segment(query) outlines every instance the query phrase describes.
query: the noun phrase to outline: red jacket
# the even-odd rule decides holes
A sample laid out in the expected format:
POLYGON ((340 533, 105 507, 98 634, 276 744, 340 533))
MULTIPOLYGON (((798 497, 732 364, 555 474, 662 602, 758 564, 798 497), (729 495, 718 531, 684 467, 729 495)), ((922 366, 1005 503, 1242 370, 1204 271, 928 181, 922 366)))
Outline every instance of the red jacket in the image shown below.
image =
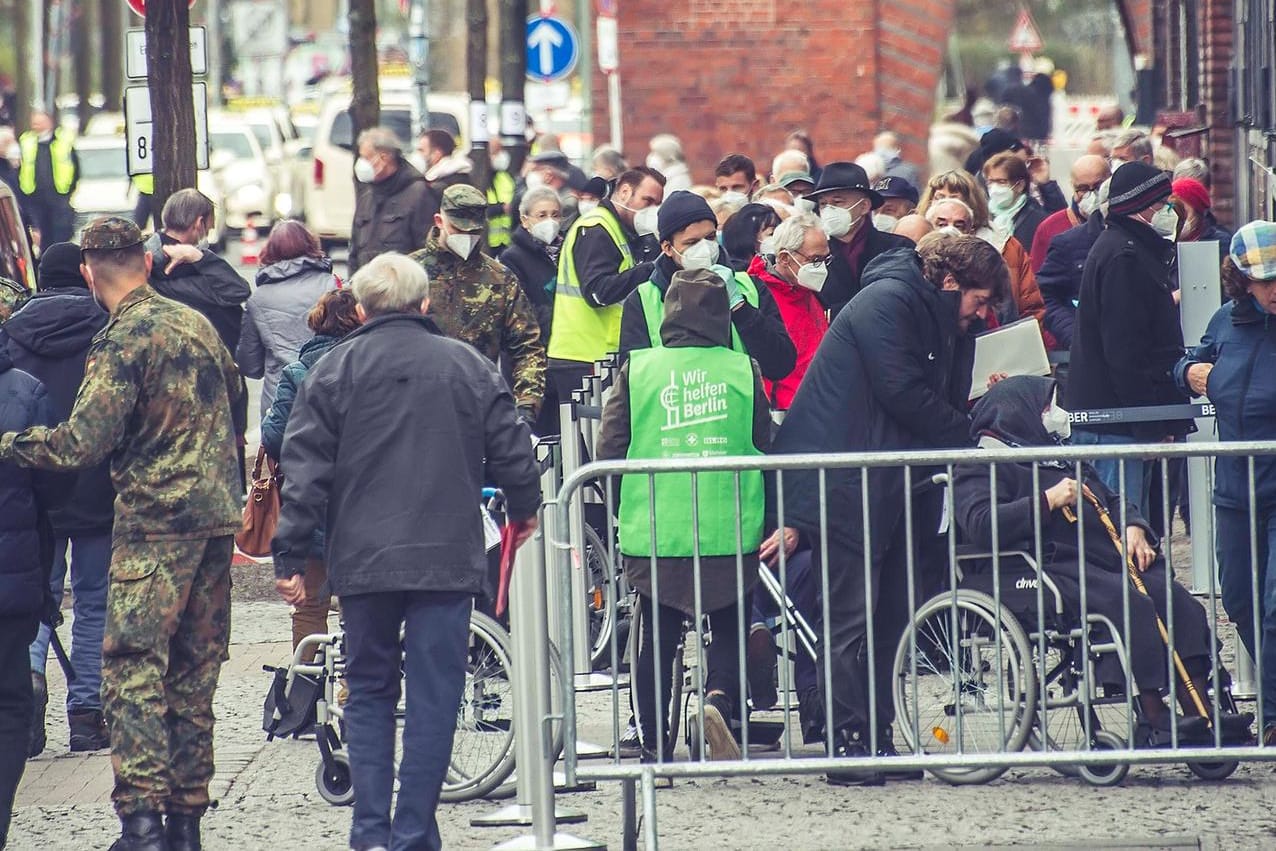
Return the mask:
POLYGON ((748 274, 768 287, 778 307, 785 327, 794 344, 797 354, 796 366, 788 376, 775 382, 764 379, 764 387, 775 409, 787 410, 828 328, 825 310, 812 291, 790 284, 767 271, 765 263, 761 256, 755 256, 748 269, 748 274))
POLYGON ((1024 248, 1030 248, 1031 258, 1031 267, 1034 274, 1040 270, 1044 263, 1051 240, 1057 235, 1064 232, 1081 223, 1079 219, 1069 206, 1050 215, 1041 222, 1032 240, 1032 245, 1024 248))

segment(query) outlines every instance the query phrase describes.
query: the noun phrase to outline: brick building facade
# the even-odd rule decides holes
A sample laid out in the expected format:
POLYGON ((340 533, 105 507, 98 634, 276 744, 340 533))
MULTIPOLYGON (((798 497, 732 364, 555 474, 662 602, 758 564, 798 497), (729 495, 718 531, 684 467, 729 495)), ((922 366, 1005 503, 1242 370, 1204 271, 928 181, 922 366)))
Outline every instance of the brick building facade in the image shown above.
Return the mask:
MULTIPOLYGON (((713 165, 725 151, 749 153, 763 172, 789 132, 802 127, 812 136, 820 162, 851 158, 869 149, 873 135, 888 127, 902 136, 905 159, 922 163, 945 46, 954 14, 951 0, 870 0, 854 3, 817 0, 795 5, 768 0, 688 0, 677 5, 657 0, 628 0, 618 5, 625 144, 629 158, 641 162, 648 138, 660 132, 673 132, 681 138, 694 180, 711 182, 713 165)), ((594 137, 607 139, 606 82, 602 74, 594 74, 594 137)))

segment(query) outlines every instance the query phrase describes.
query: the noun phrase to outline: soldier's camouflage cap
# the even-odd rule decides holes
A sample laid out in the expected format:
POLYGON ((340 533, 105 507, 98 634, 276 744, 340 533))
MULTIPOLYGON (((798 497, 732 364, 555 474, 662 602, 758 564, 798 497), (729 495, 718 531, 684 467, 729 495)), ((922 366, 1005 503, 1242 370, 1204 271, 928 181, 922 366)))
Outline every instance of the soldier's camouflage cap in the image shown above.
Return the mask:
POLYGON ((81 234, 80 250, 118 250, 138 245, 144 241, 141 231, 133 221, 117 216, 109 216, 95 219, 85 226, 81 234))
POLYGON ((441 211, 455 228, 462 231, 482 231, 486 225, 486 200, 483 194, 475 187, 465 184, 456 184, 446 188, 442 197, 441 211))

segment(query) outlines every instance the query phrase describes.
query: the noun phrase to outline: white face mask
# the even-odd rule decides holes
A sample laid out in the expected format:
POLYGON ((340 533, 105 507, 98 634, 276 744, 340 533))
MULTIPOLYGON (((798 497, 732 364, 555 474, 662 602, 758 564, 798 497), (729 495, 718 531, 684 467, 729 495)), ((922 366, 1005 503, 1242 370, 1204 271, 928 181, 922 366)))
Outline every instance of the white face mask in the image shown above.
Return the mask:
POLYGON ((1042 423, 1047 433, 1062 441, 1069 440, 1071 433, 1071 427, 1069 413, 1057 404, 1057 389, 1052 396, 1050 404, 1042 414, 1042 423))
POLYGON ((445 241, 447 248, 462 259, 468 259, 480 243, 481 237, 475 234, 448 234, 445 241))
POLYGON ((1148 223, 1162 238, 1173 242, 1176 236, 1179 220, 1177 213, 1172 207, 1166 206, 1154 213, 1148 223))
POLYGON ((589 199, 581 199, 578 203, 578 213, 583 216, 583 215, 590 212, 596 208, 599 202, 597 200, 589 199))
POLYGON ((820 218, 826 235, 831 238, 839 238, 846 235, 855 223, 855 219, 847 209, 834 206, 823 206, 820 211, 820 218))
POLYGON ((640 236, 655 235, 658 231, 658 207, 654 206, 641 209, 634 213, 634 226, 636 233, 640 236))
POLYGON ((939 233, 955 236, 960 236, 964 233, 954 225, 948 225, 936 230, 939 233))
POLYGON ((528 230, 529 234, 535 239, 545 244, 552 243, 558 234, 560 229, 560 220, 552 219, 542 219, 531 226, 528 230))
POLYGON ((1126 161, 1119 158, 1114 157, 1110 159, 1110 172, 1115 173, 1120 166, 1124 165, 1126 161))
POLYGON ((681 260, 681 265, 684 270, 691 271, 710 268, 717 263, 720 253, 720 248, 715 238, 711 237, 703 239, 681 252, 674 250, 681 260))
POLYGON ((767 237, 760 242, 758 253, 763 256, 772 257, 775 255, 774 241, 773 237, 767 237))
POLYGON ((1015 195, 1013 190, 1010 186, 1000 185, 993 185, 988 188, 989 203, 990 209, 994 211, 1000 211, 1008 209, 1014 203, 1015 195))
POLYGON ((893 232, 898 223, 898 218, 887 214, 876 213, 872 215, 872 221, 875 229, 881 232, 889 233, 893 232))
POLYGON ((496 171, 507 171, 510 165, 510 155, 506 152, 502 150, 492 155, 491 160, 492 168, 496 171))
POLYGON ((1082 215, 1087 218, 1092 215, 1098 209, 1099 205, 1097 193, 1092 191, 1086 193, 1078 204, 1078 208, 1082 215))
POLYGON ((797 285, 817 293, 823 289, 828 277, 828 267, 824 264, 807 263, 798 265, 796 275, 797 285))
POLYGON ((748 202, 748 196, 744 193, 732 190, 723 192, 720 197, 720 201, 726 204, 744 204, 748 202))
POLYGON ((375 167, 366 159, 361 157, 354 163, 354 174, 356 179, 362 183, 370 183, 374 181, 375 177, 375 167))
POLYGON ((545 185, 544 176, 538 171, 532 171, 527 174, 525 178, 525 186, 529 190, 541 187, 545 185))

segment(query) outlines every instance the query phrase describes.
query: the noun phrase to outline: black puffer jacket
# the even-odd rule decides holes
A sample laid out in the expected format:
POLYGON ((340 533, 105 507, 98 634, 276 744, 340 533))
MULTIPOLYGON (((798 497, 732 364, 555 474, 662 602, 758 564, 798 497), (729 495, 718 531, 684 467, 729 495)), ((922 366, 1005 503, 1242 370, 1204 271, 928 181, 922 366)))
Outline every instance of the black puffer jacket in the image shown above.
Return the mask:
MULTIPOLYGON (((30 302, 4 325, 0 338, 15 366, 29 373, 43 383, 47 391, 50 411, 54 424, 68 419, 84 375, 86 354, 93 336, 107 324, 108 314, 100 308, 86 289, 58 288, 37 292, 30 302)), ((109 533, 113 524, 115 492, 110 478, 109 460, 75 474, 75 487, 69 499, 50 514, 53 529, 59 537, 109 533)))
POLYGON ((549 246, 532 237, 523 227, 516 227, 511 236, 511 242, 501 254, 499 259, 517 278, 536 315, 542 341, 548 341, 552 323, 554 293, 557 276, 557 256, 562 243, 562 234, 549 246))
POLYGON ((906 237, 880 231, 873 227, 870 220, 866 220, 863 225, 868 231, 864 250, 859 259, 859 268, 851 268, 840 249, 830 241, 831 259, 826 284, 817 295, 820 301, 829 311, 834 318, 842 309, 866 284, 864 275, 872 261, 881 254, 897 249, 912 249, 915 245, 906 237))
MULTIPOLYGON (((940 290, 923 276, 920 256, 910 248, 885 253, 866 268, 863 289, 833 321, 808 370, 772 445, 772 453, 830 453, 960 447, 970 444, 967 408, 974 341, 959 330, 960 293, 940 290)), ((784 474, 784 523, 811 531, 819 530, 819 484, 813 472, 784 474)), ((829 470, 827 487, 835 495, 860 487, 857 470, 829 470)), ((848 517, 839 510, 830 512, 830 524, 859 525, 861 517, 848 517)), ((902 479, 882 486, 890 488, 902 487, 902 479)))
POLYGON ((179 242, 166 234, 157 234, 147 241, 147 247, 154 256, 150 284, 157 293, 186 305, 202 314, 211 322, 219 337, 233 357, 237 350, 242 330, 245 303, 251 294, 250 286, 225 259, 206 249, 199 261, 191 264, 180 264, 170 273, 165 272, 167 262, 161 249, 165 245, 175 245, 179 242))
MULTIPOLYGON (((1084 268, 1071 350, 1067 408, 1074 411, 1176 404, 1187 401, 1186 395, 1176 386, 1171 371, 1185 352, 1178 306, 1174 301, 1171 264, 1175 255, 1173 243, 1160 238, 1147 224, 1114 214, 1094 244, 1084 268)), ((1090 429, 1130 436, 1141 442, 1157 442, 1170 435, 1182 436, 1191 429, 1191 421, 1088 425, 1090 429)))
MULTIPOLYGON (((72 476, 22 468, 10 462, 0 462, 0 617, 28 616, 42 611, 46 593, 48 569, 45 558, 51 551, 51 541, 42 537, 40 516, 62 499, 73 480, 72 476)), ((15 368, 6 348, 0 346, 0 433, 24 430, 32 426, 54 424, 44 386, 32 376, 15 368)))
POLYGON ((528 427, 518 419, 512 395, 492 363, 470 345, 444 337, 432 321, 420 315, 399 314, 374 318, 337 344, 312 367, 297 396, 287 426, 280 465, 285 472, 281 515, 272 548, 277 577, 302 573, 317 528, 326 520, 326 558, 332 593, 338 596, 391 591, 439 591, 490 592, 479 505, 482 486, 490 484, 503 489, 509 518, 520 521, 533 515, 540 504, 539 477, 528 427))

